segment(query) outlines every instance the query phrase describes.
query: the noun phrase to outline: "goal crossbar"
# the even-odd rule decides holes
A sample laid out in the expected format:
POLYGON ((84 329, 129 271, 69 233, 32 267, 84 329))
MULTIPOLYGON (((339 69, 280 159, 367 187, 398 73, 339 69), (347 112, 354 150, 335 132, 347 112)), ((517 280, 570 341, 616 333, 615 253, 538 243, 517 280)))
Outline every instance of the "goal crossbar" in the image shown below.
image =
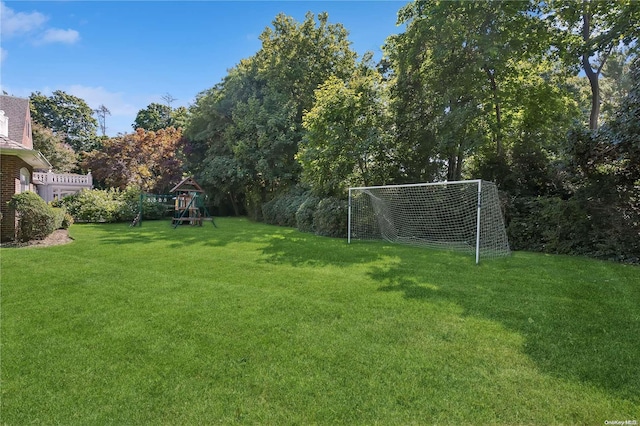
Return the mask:
POLYGON ((353 239, 382 239, 393 242, 436 248, 442 248, 475 253, 476 264, 482 258, 505 256, 510 253, 496 186, 492 182, 480 180, 468 180, 431 183, 421 183, 401 185, 386 185, 362 187, 349 188, 348 220, 348 243, 353 239))
POLYGON ((469 183, 479 183, 483 180, 478 179, 476 180, 448 181, 444 182, 419 183, 409 184, 384 185, 374 186, 354 187, 350 187, 349 190, 365 190, 385 188, 408 188, 412 187, 433 186, 452 185, 456 184, 469 183))

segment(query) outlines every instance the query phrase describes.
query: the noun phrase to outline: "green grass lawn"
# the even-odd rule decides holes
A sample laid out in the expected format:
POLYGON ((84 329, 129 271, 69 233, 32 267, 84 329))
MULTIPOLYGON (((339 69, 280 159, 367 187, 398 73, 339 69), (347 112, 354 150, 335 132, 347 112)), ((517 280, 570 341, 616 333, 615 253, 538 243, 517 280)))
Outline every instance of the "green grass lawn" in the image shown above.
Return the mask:
POLYGON ((603 424, 608 420, 640 420, 640 267, 580 258, 524 253, 475 265, 473 256, 372 242, 352 243, 237 219, 219 219, 200 228, 184 226, 174 230, 167 222, 145 222, 140 229, 125 225, 74 225, 70 231, 76 242, 49 248, 1 248, 1 424, 36 424, 128 425, 133 424, 381 424, 603 424))

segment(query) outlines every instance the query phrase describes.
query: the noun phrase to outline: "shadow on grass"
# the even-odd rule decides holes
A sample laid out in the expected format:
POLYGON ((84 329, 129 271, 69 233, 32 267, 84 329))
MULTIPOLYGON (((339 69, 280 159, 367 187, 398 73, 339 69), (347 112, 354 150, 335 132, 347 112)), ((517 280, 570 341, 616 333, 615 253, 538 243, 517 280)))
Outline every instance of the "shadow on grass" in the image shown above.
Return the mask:
POLYGON ((427 261, 427 255, 418 254, 402 255, 402 261, 390 268, 374 268, 370 274, 373 279, 382 283, 381 291, 400 291, 409 299, 453 302, 463 307, 466 315, 477 316, 499 322, 525 337, 524 352, 544 371, 560 378, 592 384, 618 397, 640 402, 640 314, 637 309, 640 298, 640 268, 601 262, 587 259, 529 254, 517 254, 519 258, 488 261, 479 267, 463 265, 454 267, 447 263, 427 261), (425 267, 419 267, 420 261, 413 257, 424 259, 425 267))
POLYGON ((357 245, 348 245, 346 239, 321 237, 308 233, 293 231, 292 233, 280 234, 274 234, 268 241, 261 251, 267 263, 278 264, 282 263, 294 266, 348 266, 357 264, 374 262, 385 255, 379 243, 371 244, 364 243, 357 245))
POLYGON ((452 302, 464 308, 465 314, 499 322, 525 338, 523 350, 542 371, 560 378, 592 384, 618 397, 640 402, 640 268, 582 258, 525 253, 517 253, 510 258, 487 260, 476 267, 473 257, 464 254, 392 245, 379 242, 359 242, 349 245, 342 239, 322 238, 294 232, 289 235, 274 236, 262 250, 268 262, 296 265, 348 265, 374 262, 384 256, 394 260, 370 269, 369 276, 380 284, 379 291, 401 292, 405 298, 415 300, 452 302))
POLYGON ((173 229, 169 222, 144 223, 142 228, 130 228, 126 225, 100 226, 101 242, 116 244, 153 244, 174 248, 217 246, 253 241, 258 242, 265 262, 298 266, 345 266, 369 264, 368 273, 383 292, 399 292, 408 299, 454 303, 462 307, 468 315, 496 321, 524 337, 523 350, 543 372, 568 380, 592 384, 618 397, 640 402, 640 271, 637 266, 622 265, 581 258, 524 253, 516 253, 513 257, 487 261, 476 267, 472 256, 442 251, 435 251, 375 242, 357 242, 348 246, 345 239, 325 238, 299 232, 293 229, 253 223, 239 219, 221 220, 217 229, 207 223, 203 228, 185 226, 173 229))

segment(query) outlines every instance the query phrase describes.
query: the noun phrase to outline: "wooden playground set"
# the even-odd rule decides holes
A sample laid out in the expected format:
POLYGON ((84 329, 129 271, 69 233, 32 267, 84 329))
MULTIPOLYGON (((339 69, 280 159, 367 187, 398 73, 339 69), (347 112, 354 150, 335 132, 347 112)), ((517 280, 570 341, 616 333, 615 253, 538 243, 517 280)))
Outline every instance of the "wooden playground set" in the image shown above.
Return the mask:
POLYGON ((202 226, 204 221, 211 221, 214 227, 217 227, 213 218, 206 207, 206 197, 205 192, 200 186, 191 176, 184 179, 171 190, 169 195, 147 194, 141 194, 138 214, 137 214, 130 226, 142 226, 143 212, 143 205, 145 200, 150 200, 154 202, 162 203, 166 205, 168 209, 171 209, 170 201, 174 201, 173 206, 172 225, 174 229, 181 225, 202 226))

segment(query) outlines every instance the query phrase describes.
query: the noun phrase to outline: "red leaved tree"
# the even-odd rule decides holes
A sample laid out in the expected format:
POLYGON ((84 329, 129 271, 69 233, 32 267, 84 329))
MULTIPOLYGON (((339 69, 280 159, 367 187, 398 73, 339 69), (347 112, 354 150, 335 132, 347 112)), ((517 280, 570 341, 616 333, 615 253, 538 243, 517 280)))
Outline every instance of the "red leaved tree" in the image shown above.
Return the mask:
POLYGON ((130 186, 134 186, 148 192, 165 193, 181 180, 183 163, 180 154, 182 143, 182 134, 180 129, 170 127, 153 132, 137 129, 134 133, 122 135, 105 141, 102 149, 88 153, 83 162, 83 167, 91 170, 95 180, 102 182, 109 187, 124 189, 130 186))

